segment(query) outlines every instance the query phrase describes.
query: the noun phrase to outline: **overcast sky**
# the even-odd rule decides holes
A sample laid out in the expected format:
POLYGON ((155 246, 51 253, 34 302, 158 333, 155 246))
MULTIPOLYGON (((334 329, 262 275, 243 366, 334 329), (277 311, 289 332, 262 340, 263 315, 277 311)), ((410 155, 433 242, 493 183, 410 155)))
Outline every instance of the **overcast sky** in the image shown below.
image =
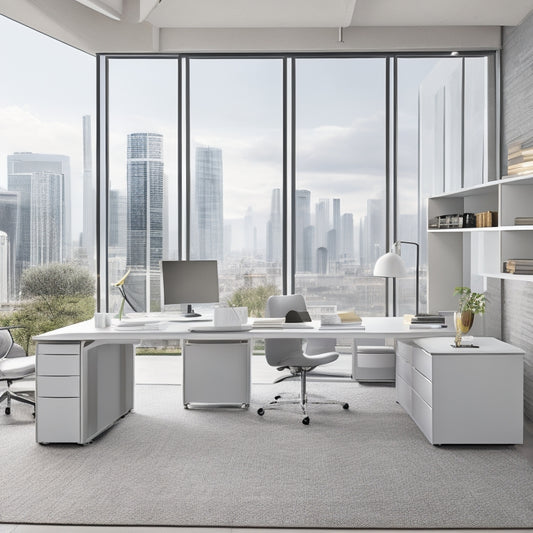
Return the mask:
MULTIPOLYGON (((341 197, 341 212, 352 212, 356 221, 365 214, 367 199, 383 197, 384 186, 385 108, 385 76, 383 59, 303 59, 297 61, 297 110, 297 187, 312 190, 312 205, 321 198, 341 197)), ((191 60, 191 135, 193 146, 199 144, 217 146, 223 149, 225 219, 241 219, 250 205, 260 220, 266 220, 270 206, 271 189, 282 186, 282 61, 276 60, 191 60)), ((64 154, 70 157, 73 196, 80 193, 82 174, 82 115, 93 116, 93 135, 95 127, 95 58, 0 16, 0 67, 3 77, 0 87, 0 187, 7 187, 7 155, 17 151, 64 154)), ((127 133, 143 131, 162 133, 165 139, 165 172, 169 178, 171 196, 175 193, 177 126, 177 62, 169 59, 112 61, 110 68, 110 159, 112 188, 125 188, 127 133)), ((417 90, 420 80, 428 71, 434 61, 404 60, 404 69, 400 73, 400 124, 403 133, 401 161, 404 182, 403 199, 410 204, 416 197, 417 90)), ((73 236, 81 231, 81 218, 78 208, 73 213, 73 236)))

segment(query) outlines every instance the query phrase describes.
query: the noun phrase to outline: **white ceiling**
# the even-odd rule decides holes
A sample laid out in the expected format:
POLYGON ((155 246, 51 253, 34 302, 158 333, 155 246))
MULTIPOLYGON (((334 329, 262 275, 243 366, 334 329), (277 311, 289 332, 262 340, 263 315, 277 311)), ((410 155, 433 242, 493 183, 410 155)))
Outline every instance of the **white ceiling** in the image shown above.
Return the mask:
POLYGON ((146 21, 158 28, 318 28, 360 26, 459 26, 494 25, 499 26, 518 25, 533 8, 533 0, 76 0, 80 3, 112 18, 134 22, 146 21))
POLYGON ((501 26, 517 26, 533 9, 533 0, 0 0, 0 13, 55 38, 91 53, 104 52, 211 52, 372 51, 434 51, 498 49, 501 45, 501 26))

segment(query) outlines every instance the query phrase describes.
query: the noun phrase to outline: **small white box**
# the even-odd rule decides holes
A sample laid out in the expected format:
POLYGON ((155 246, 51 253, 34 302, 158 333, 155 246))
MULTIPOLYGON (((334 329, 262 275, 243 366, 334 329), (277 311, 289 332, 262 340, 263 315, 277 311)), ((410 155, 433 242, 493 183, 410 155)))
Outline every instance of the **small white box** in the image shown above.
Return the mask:
POLYGON ((214 309, 214 327, 234 326, 246 324, 248 319, 248 311, 247 307, 220 307, 214 309))

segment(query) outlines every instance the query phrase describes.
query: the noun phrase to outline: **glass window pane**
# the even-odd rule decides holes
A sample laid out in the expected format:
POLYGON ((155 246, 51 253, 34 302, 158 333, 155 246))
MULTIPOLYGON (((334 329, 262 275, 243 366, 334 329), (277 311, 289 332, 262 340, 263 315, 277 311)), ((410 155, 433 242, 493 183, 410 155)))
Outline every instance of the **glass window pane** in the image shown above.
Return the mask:
MULTIPOLYGON (((110 59, 109 64, 109 196, 108 250, 109 279, 111 283, 119 280, 127 271, 131 270, 125 286, 126 293, 136 311, 156 311, 160 309, 160 259, 177 259, 180 209, 178 203, 177 157, 178 135, 177 109, 178 91, 178 61, 174 59, 110 59)), ((118 310, 121 300, 118 290, 110 288, 110 310, 118 310)))
MULTIPOLYGON (((94 203, 92 117, 95 99, 95 61, 93 57, 22 25, 0 16, 0 64, 3 75, 0 92, 0 307, 11 313, 16 303, 19 311, 26 313, 24 322, 35 321, 35 332, 86 319, 93 315, 95 262, 94 231, 94 203), (64 314, 56 301, 53 307, 46 308, 35 294, 34 287, 26 277, 33 274, 44 283, 54 299, 66 288, 61 282, 68 275, 73 284, 85 279, 83 294, 73 297, 70 312, 64 314), (54 285, 53 278, 59 272, 60 283, 54 285), (41 320, 47 323, 40 329, 41 320)), ((13 318, 13 322, 18 323, 21 319, 13 318)))
POLYGON ((218 259, 221 300, 248 305, 250 314, 263 313, 265 293, 281 292, 282 258, 282 194, 283 164, 282 61, 278 59, 196 59, 190 61, 191 197, 190 259, 218 259))
POLYGON ((295 203, 296 292, 304 295, 310 308, 316 316, 322 311, 354 309, 363 316, 379 316, 385 314, 385 287, 383 279, 371 276, 376 259, 386 251, 385 234, 386 222, 385 184, 385 59, 329 59, 298 59, 296 63, 296 191, 295 203))

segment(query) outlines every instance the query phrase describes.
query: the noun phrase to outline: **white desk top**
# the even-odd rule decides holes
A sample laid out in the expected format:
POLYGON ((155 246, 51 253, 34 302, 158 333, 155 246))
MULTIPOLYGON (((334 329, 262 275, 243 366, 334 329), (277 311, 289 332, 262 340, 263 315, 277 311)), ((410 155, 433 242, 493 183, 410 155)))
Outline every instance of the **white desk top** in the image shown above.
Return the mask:
POLYGON ((111 327, 103 328, 95 328, 93 319, 48 332, 34 337, 36 342, 83 341, 96 340, 119 343, 124 342, 138 343, 142 340, 176 340, 180 339, 203 340, 214 340, 227 339, 238 340, 280 338, 336 338, 340 337, 356 339, 361 338, 416 338, 434 336, 454 336, 447 328, 410 329, 409 325, 405 324, 402 317, 371 317, 363 318, 364 329, 351 329, 344 327, 338 328, 319 329, 319 323, 313 323, 313 328, 309 329, 295 328, 258 328, 247 331, 227 332, 209 332, 193 333, 188 330, 195 326, 205 326, 213 323, 205 321, 169 322, 161 321, 160 316, 153 320, 144 317, 140 320, 146 321, 146 325, 127 327, 116 327, 118 321, 114 319, 111 327))

